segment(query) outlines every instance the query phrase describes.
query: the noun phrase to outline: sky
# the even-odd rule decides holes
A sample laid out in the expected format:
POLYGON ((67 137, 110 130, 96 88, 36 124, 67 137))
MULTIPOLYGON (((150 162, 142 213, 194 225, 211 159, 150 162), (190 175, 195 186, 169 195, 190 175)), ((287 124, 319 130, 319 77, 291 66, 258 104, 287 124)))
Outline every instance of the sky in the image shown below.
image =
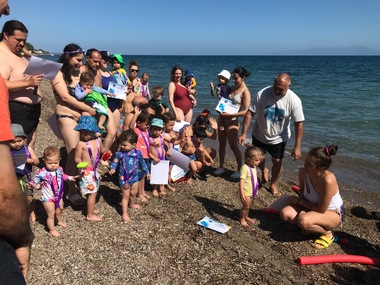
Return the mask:
POLYGON ((116 53, 136 55, 261 55, 317 53, 344 53, 346 49, 362 45, 380 55, 380 0, 286 0, 237 0, 233 1, 221 0, 195 0, 191 1, 149 0, 138 1, 122 0, 105 1, 95 0, 52 0, 22 1, 8 0, 11 8, 11 16, 1 18, 1 23, 13 19, 23 22, 29 30, 28 40, 35 48, 55 52, 62 52, 64 46, 69 43, 77 43, 84 49, 95 48, 116 53))

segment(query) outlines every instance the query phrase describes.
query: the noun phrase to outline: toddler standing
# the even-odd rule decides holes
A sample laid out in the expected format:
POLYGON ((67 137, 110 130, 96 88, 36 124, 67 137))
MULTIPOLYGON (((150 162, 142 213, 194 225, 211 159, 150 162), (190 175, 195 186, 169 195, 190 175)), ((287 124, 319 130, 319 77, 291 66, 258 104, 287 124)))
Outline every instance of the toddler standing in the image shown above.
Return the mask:
MULTIPOLYGON (((150 166, 150 157, 149 159, 150 147, 149 134, 148 130, 151 119, 151 116, 148 112, 137 107, 135 107, 134 115, 129 124, 129 129, 133 130, 138 136, 138 140, 136 145, 136 149, 140 150, 147 165, 149 170, 150 166)), ((145 176, 141 171, 139 174, 138 197, 141 201, 146 202, 151 198, 145 191, 145 176)))
POLYGON ((248 144, 244 154, 245 156, 245 163, 240 170, 240 177, 239 188, 240 198, 242 205, 240 212, 240 222, 242 226, 247 227, 249 223, 254 224, 256 220, 249 217, 249 212, 253 202, 253 199, 257 194, 259 187, 259 181, 257 173, 257 168, 263 158, 263 155, 260 149, 252 145, 248 144))
POLYGON ((140 150, 136 149, 138 138, 137 134, 132 129, 122 132, 119 138, 119 145, 120 151, 117 152, 111 164, 109 172, 111 175, 115 173, 118 165, 119 167, 119 185, 122 192, 122 199, 121 203, 122 211, 122 218, 124 222, 129 223, 131 222, 128 212, 128 205, 132 208, 139 209, 140 205, 136 204, 136 195, 138 190, 139 170, 143 172, 149 178, 149 171, 140 150))
POLYGON ((35 200, 33 197, 33 189, 28 189, 27 184, 31 181, 32 167, 34 165, 39 165, 39 160, 33 148, 29 147, 24 143, 27 137, 24 131, 22 126, 18 124, 12 124, 11 126, 12 132, 14 136, 14 140, 10 142, 10 147, 11 153, 15 166, 16 175, 19 181, 22 190, 26 196, 28 203, 28 207, 31 221, 35 222, 36 218, 35 211, 35 200))
MULTIPOLYGON (((174 150, 180 151, 180 143, 181 141, 178 133, 173 130, 176 120, 175 116, 173 113, 167 112, 162 115, 164 126, 163 138, 168 150, 171 148, 176 149, 174 150)), ((170 164, 169 169, 169 177, 167 186, 168 190, 173 191, 173 193, 176 189, 171 185, 171 171, 174 165, 170 164)))
POLYGON ((45 166, 38 171, 28 185, 29 188, 35 187, 37 189, 41 189, 41 197, 40 199, 47 214, 47 225, 50 235, 54 237, 58 237, 60 236, 55 227, 55 220, 57 221, 57 225, 64 228, 68 225, 66 223, 62 218, 62 213, 63 203, 62 199, 63 193, 63 184, 65 180, 74 181, 78 176, 70 176, 64 173, 62 167, 59 166, 60 160, 60 152, 58 148, 51 146, 45 149, 43 155, 43 159, 45 166))
POLYGON ((95 137, 95 133, 99 132, 99 129, 96 123, 96 119, 91 116, 81 116, 77 126, 73 129, 80 132, 80 140, 76 146, 75 151, 75 164, 83 163, 87 165, 80 168, 80 187, 82 195, 87 195, 87 214, 86 219, 89 221, 102 221, 102 217, 98 216, 99 212, 95 207, 97 192, 99 188, 99 183, 100 177, 98 171, 98 166, 101 154, 107 152, 111 155, 110 151, 103 147, 101 139, 95 137))
MULTIPOLYGON (((151 160, 155 163, 159 163, 161 160, 165 160, 165 156, 171 154, 167 154, 166 150, 167 150, 162 134, 164 126, 163 120, 158 118, 153 118, 151 123, 150 146, 150 151, 149 156, 151 160)), ((166 195, 167 193, 165 192, 164 185, 159 185, 153 184, 153 196, 158 197, 160 193, 160 195, 166 195)))

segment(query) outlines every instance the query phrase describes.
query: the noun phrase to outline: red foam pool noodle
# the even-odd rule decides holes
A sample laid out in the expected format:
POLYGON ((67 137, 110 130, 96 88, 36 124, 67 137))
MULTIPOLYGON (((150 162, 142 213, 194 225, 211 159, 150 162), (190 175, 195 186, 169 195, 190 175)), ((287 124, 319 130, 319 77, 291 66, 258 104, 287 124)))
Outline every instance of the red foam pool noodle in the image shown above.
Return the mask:
POLYGON ((380 267, 380 259, 376 258, 369 257, 356 255, 326 255, 322 256, 306 256, 298 257, 298 264, 301 265, 319 264, 328 263, 357 263, 366 265, 370 265, 378 267, 380 267))

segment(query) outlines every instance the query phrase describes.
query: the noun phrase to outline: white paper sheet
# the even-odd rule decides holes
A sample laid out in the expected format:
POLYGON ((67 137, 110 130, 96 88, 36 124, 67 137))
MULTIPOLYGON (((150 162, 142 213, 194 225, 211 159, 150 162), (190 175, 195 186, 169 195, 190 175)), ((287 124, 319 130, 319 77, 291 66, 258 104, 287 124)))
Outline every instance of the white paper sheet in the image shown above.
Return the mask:
POLYGON ((181 132, 183 129, 185 127, 189 125, 191 125, 187 122, 182 120, 181 122, 177 122, 177 121, 175 122, 173 130, 176 132, 181 132))
POLYGON ((151 173, 150 184, 167 185, 168 183, 169 165, 169 161, 167 160, 162 160, 158 163, 152 162, 151 165, 151 173))
POLYGON ((216 221, 206 216, 204 218, 200 220, 197 224, 204 227, 208 228, 223 234, 227 232, 231 227, 227 225, 216 221))
POLYGON ((127 87, 124 85, 119 84, 111 82, 110 82, 108 87, 108 91, 111 93, 115 94, 115 96, 107 96, 109 97, 118 99, 123 100, 127 99, 126 98, 127 87))
POLYGON ((230 100, 222 97, 215 109, 217 111, 221 113, 223 113, 234 114, 239 112, 239 106, 235 104, 230 100))
POLYGON ((31 75, 36 75, 43 74, 45 79, 52 80, 54 79, 58 72, 61 68, 63 64, 61 63, 51 61, 44 59, 38 57, 32 56, 27 67, 24 72, 24 74, 31 75))
POLYGON ((174 183, 175 182, 185 176, 188 171, 186 171, 176 165, 173 165, 171 172, 171 179, 174 183))
POLYGON ((186 171, 190 169, 189 168, 190 158, 178 151, 172 148, 170 148, 169 151, 171 155, 168 158, 171 163, 178 166, 184 170, 186 171))

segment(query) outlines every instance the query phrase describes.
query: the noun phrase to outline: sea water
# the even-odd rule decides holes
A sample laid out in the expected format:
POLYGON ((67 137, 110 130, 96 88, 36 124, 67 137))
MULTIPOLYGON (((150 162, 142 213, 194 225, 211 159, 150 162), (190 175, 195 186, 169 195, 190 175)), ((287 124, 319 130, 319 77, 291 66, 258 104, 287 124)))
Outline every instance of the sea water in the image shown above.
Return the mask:
MULTIPOLYGON (((302 151, 307 152, 311 147, 335 144, 339 146, 339 151, 334 160, 339 161, 340 167, 337 175, 351 186, 357 187, 380 193, 379 185, 380 167, 380 149, 379 145, 380 129, 380 56, 374 56, 140 56, 122 55, 127 67, 130 59, 136 59, 139 64, 139 77, 144 72, 148 72, 150 76, 149 84, 151 92, 154 86, 161 85, 165 88, 165 95, 167 99, 167 87, 170 81, 170 72, 173 66, 178 65, 192 69, 197 82, 197 105, 194 110, 195 115, 200 113, 203 109, 208 108, 213 116, 218 116, 214 109, 217 104, 217 98, 211 96, 209 84, 212 80, 217 85, 217 74, 225 68, 231 72, 236 66, 243 66, 252 74, 245 80, 253 98, 260 89, 273 84, 274 77, 280 72, 286 72, 290 74, 292 81, 291 88, 302 100, 305 117, 302 151)), ((294 133, 287 146, 291 147, 294 142, 294 133)), ((47 55, 47 59, 56 60, 57 56, 51 57, 47 55)))

